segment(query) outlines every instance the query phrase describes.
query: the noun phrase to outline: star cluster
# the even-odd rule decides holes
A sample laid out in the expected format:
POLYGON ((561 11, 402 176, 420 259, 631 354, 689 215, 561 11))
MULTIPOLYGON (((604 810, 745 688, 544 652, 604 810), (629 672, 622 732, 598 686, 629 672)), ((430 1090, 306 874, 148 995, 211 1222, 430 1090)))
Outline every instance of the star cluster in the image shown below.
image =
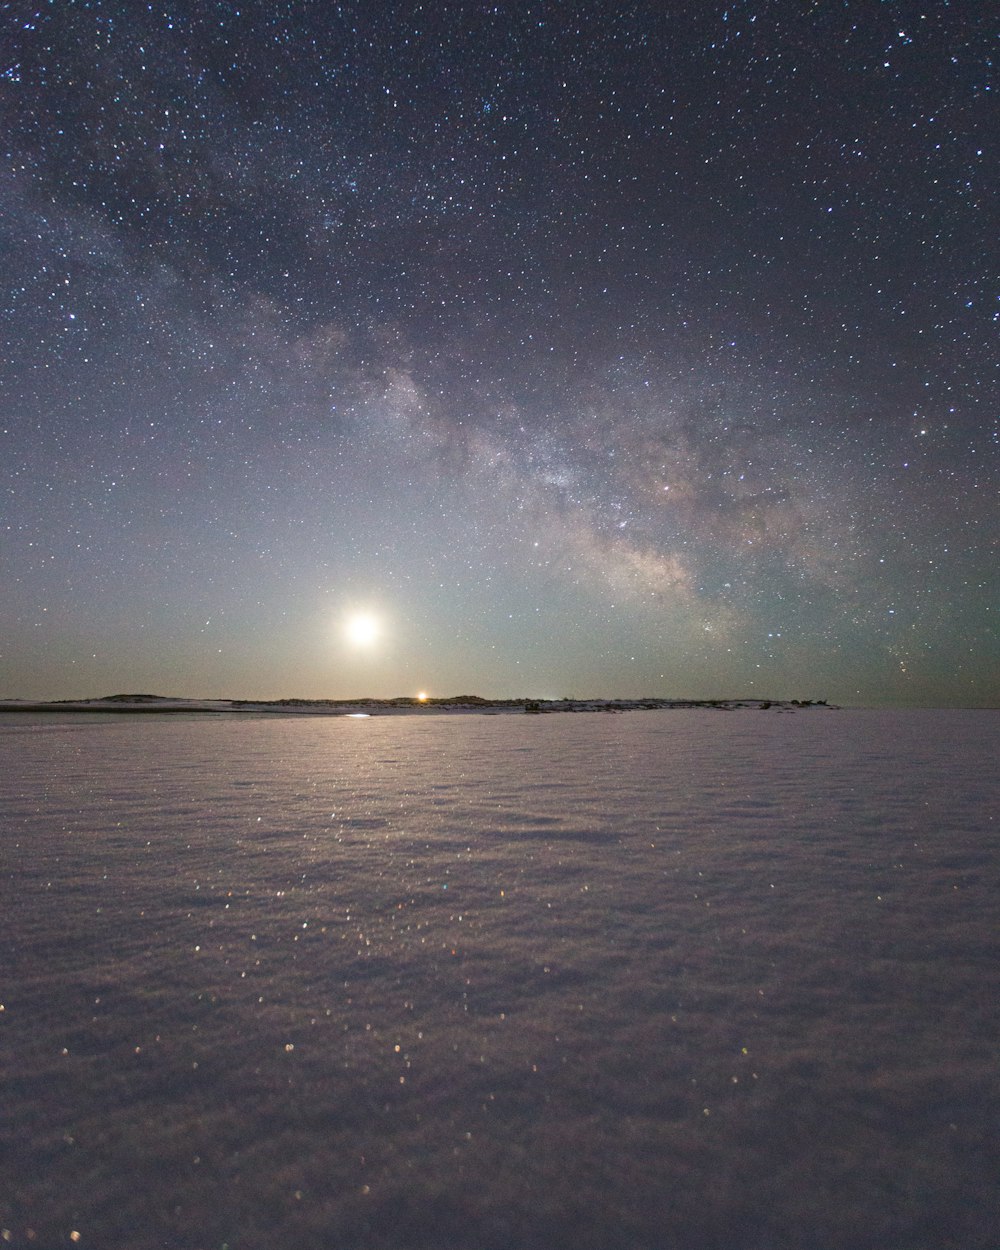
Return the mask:
POLYGON ((192 695, 331 697, 412 693, 826 697, 847 702, 995 704, 1000 696, 1000 647, 996 636, 998 335, 996 20, 986 4, 741 1, 699 4, 145 3, 51 0, 8 8, 0 78, 2 298, 0 695, 57 698, 133 689, 192 695), (378 616, 379 646, 345 651, 336 624, 351 610, 378 616))

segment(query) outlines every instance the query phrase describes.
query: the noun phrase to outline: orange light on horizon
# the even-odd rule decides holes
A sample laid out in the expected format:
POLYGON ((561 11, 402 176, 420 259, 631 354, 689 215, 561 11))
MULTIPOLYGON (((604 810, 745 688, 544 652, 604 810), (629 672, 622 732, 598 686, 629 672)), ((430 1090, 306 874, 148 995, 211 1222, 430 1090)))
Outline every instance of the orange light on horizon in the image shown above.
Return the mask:
POLYGON ((418 701, 425 702, 429 697, 426 691, 419 691, 416 696, 418 701))

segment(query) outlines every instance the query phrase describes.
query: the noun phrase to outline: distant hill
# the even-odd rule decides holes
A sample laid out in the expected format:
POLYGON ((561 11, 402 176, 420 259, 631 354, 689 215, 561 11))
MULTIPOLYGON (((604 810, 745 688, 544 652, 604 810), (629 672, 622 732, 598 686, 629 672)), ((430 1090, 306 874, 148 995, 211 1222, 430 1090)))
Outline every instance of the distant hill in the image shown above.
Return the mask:
POLYGON ((141 694, 117 694, 109 696, 101 696, 100 702, 143 702, 166 701, 170 700, 170 696, 163 696, 152 694, 139 693, 141 694))

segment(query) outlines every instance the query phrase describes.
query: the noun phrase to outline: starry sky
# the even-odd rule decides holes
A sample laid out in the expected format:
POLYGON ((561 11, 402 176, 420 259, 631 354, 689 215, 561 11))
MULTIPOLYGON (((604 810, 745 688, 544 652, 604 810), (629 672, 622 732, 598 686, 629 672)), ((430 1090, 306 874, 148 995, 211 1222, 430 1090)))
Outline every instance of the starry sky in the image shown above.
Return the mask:
POLYGON ((314 698, 416 694, 827 698, 840 703, 998 705, 998 335, 997 12, 976 0, 783 0, 461 3, 19 0, 0 6, 0 198, 0 697, 66 698, 135 691, 207 697, 314 698))

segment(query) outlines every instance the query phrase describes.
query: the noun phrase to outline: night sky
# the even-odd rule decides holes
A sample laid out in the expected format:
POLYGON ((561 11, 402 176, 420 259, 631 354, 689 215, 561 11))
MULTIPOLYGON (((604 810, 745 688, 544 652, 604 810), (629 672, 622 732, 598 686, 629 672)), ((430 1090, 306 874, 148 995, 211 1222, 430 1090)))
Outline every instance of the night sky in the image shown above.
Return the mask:
POLYGON ((4 153, 0 215, 0 696, 54 699, 128 692, 246 698, 434 695, 793 697, 856 703, 1000 703, 997 580, 998 281, 996 9, 976 0, 445 4, 48 1, 0 5, 0 140, 4 153))

